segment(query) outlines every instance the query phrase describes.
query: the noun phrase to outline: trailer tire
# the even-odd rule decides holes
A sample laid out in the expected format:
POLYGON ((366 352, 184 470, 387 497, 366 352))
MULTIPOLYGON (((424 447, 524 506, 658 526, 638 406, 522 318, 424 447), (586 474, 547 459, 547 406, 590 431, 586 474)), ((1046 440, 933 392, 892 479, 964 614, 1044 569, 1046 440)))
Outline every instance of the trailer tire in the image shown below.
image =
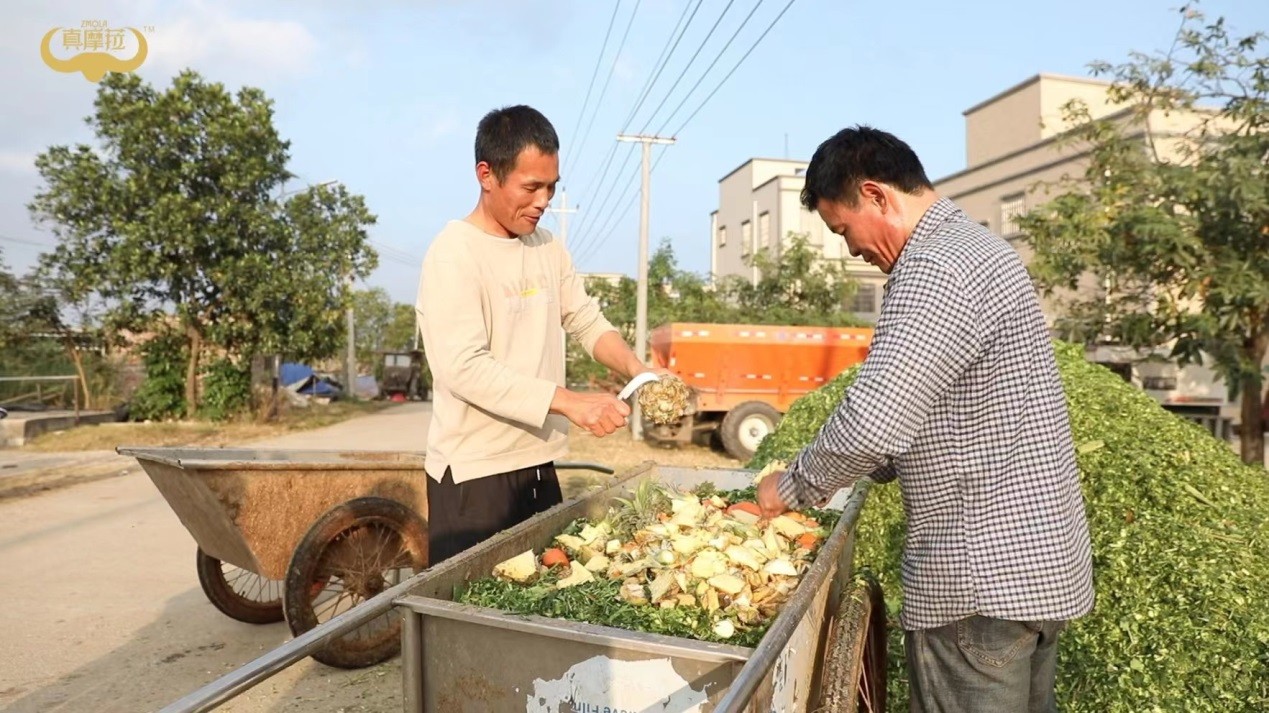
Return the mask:
POLYGON ((719 436, 727 453, 738 460, 746 462, 752 458, 761 440, 767 435, 774 432, 782 417, 781 413, 768 404, 758 401, 751 401, 739 404, 725 415, 719 428, 719 436))
POLYGON ((884 711, 886 703, 887 653, 886 616, 882 591, 876 582, 858 577, 845 587, 829 635, 822 672, 820 704, 818 710, 824 713, 848 713, 884 711))
MULTIPOLYGON (((271 580, 249 571, 238 569, 244 576, 256 580, 246 588, 248 593, 260 588, 260 593, 254 597, 245 593, 240 593, 226 575, 223 562, 203 551, 200 546, 196 553, 196 567, 200 585, 208 600, 220 611, 232 619, 251 624, 268 624, 284 620, 282 582, 271 580)), ((239 579, 235 575, 234 584, 239 579)))
MULTIPOLYGON (((293 635, 298 636, 319 625, 317 599, 337 580, 342 586, 331 617, 338 613, 339 601, 348 596, 355 606, 393 585, 384 580, 385 572, 408 568, 418 572, 426 568, 428 560, 428 527, 414 511, 397 501, 378 497, 366 497, 352 500, 333 507, 312 526, 295 549, 288 570, 284 597, 286 618, 293 635)), ((360 668, 376 664, 395 656, 400 650, 400 614, 392 610, 351 632, 329 640, 311 656, 321 663, 338 668, 360 668)))

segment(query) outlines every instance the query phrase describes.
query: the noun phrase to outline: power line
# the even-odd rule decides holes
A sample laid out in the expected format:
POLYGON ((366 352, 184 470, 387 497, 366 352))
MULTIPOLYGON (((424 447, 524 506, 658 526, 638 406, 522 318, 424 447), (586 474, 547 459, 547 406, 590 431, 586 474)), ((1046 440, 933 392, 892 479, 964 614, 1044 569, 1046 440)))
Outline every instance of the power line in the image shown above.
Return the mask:
POLYGON ((757 47, 766 36, 792 5, 796 0, 789 1, 749 49, 723 78, 714 89, 673 134, 677 136, 705 106, 757 47))
MULTIPOLYGON (((614 6, 612 15, 602 43, 600 52, 596 59, 595 64, 582 107, 579 112, 573 133, 570 135, 570 139, 576 136, 586 112, 594 85, 620 6, 622 0, 617 0, 614 6)), ((598 110, 598 104, 602 101, 602 97, 597 103, 596 114, 598 110)), ((575 152, 570 152, 570 158, 575 152)), ((577 153, 581 152, 579 147, 577 153)), ((633 20, 633 13, 631 19, 633 20)))
MULTIPOLYGON (((635 153, 632 146, 616 173, 614 181, 607 185, 607 191, 594 210, 587 213, 580 222, 590 228, 595 221, 586 219, 596 215, 604 217, 608 215, 605 211, 608 206, 614 191, 626 181, 623 177, 626 173, 626 169, 635 153)), ((593 231, 588 233, 583 231, 579 225, 576 231, 582 237, 578 244, 579 251, 588 240, 593 240, 593 231)), ((602 183, 597 190, 602 190, 602 183)))
POLYGON ((4 235, 0 235, 0 241, 26 245, 43 248, 56 248, 57 245, 4 235))
POLYGON ((656 133, 661 133, 693 94, 717 63, 759 8, 765 0, 759 0, 754 6, 713 60, 658 129, 656 133))
MULTIPOLYGON (((674 133, 670 135, 677 137, 708 103, 728 80, 739 68, 743 63, 747 59, 793 4, 796 0, 790 0, 775 18, 771 22, 763 32, 731 69, 679 127, 674 133)), ((601 236, 599 230, 592 234, 593 238, 592 243, 588 244, 586 248, 592 252, 605 242, 611 233, 611 230, 601 236)), ((666 151, 662 150, 652 167, 653 172, 666 151)), ((612 216, 609 216, 602 225, 607 225, 612 216)), ((579 257, 576 262, 580 263, 583 258, 579 257)), ((613 228, 620 224, 620 218, 613 228)), ((759 6, 763 0, 759 0, 759 6)), ((628 208, 622 215, 628 212, 628 208)))
MULTIPOLYGON (((650 89, 656 78, 664 68, 664 61, 668 60, 667 53, 675 42, 676 36, 681 38, 679 31, 680 26, 687 27, 683 24, 693 6, 685 4, 684 9, 670 34, 655 63, 653 70, 643 88, 639 99, 623 124, 621 131, 626 131, 650 89)), ((601 170, 597 172, 598 180, 593 179, 586 186, 587 193, 582 205, 591 205, 595 203, 588 198, 599 193, 606 181, 611 163, 618 147, 614 144, 610 149, 601 170)), ((588 213, 579 223, 577 232, 584 235, 581 230, 582 226, 587 223, 587 218, 594 213, 588 213)), ((698 0, 696 6, 697 10, 703 0, 698 0)))
MULTIPOLYGON (((651 113, 644 125, 639 132, 644 133, 656 115, 663 107, 697 58, 735 1, 729 0, 717 19, 680 73, 655 109, 651 113)), ((760 5, 762 0, 758 0, 760 5)))
MULTIPOLYGON (((627 177, 617 179, 610 188, 608 197, 612 196, 612 190, 619 186, 627 186, 618 197, 611 210, 603 214, 603 220, 591 231, 590 236, 593 243, 596 238, 604 233, 611 223, 623 197, 633 194, 629 193, 634 184, 634 179, 639 165, 635 164, 627 177)), ((605 199, 604 208, 609 204, 605 199)), ((630 156, 634 156, 632 151, 630 156)))
POLYGON ((672 37, 673 42, 664 58, 654 72, 623 126, 621 133, 625 133, 629 128, 631 122, 646 99, 656 81, 664 70, 687 29, 691 24, 704 0, 697 0, 696 4, 692 9, 691 14, 676 37, 672 37))

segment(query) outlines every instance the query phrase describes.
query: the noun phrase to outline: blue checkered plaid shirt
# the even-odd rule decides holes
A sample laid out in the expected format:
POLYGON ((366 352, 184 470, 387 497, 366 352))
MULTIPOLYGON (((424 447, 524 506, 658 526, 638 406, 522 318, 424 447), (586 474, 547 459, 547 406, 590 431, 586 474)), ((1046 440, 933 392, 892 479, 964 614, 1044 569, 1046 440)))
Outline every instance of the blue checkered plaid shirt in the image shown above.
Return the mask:
POLYGON ((904 602, 901 623, 905 629, 934 628, 974 614, 1012 620, 1069 620, 1089 612, 1093 603, 1091 549, 1065 400, 1050 338, 1033 286, 1019 257, 1009 244, 972 220, 947 198, 928 208, 900 255, 889 278, 869 354, 856 379, 813 442, 798 455, 777 486, 787 505, 798 508, 820 503, 865 475, 881 483, 898 478, 908 525, 902 563, 904 602))

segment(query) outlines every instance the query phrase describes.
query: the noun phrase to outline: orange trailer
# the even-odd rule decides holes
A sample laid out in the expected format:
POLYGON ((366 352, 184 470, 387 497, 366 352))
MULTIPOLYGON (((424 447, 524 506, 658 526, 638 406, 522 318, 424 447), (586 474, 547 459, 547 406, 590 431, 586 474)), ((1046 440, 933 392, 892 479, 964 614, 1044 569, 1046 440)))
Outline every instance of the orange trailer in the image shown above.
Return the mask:
POLYGON ((688 414, 678 423, 660 427, 646 422, 643 430, 649 440, 687 442, 698 434, 715 430, 725 449, 735 458, 747 462, 764 436, 770 433, 795 400, 814 390, 866 357, 873 333, 872 328, 841 328, 740 324, 670 323, 653 329, 649 339, 653 362, 677 374, 692 389, 694 398, 688 414))

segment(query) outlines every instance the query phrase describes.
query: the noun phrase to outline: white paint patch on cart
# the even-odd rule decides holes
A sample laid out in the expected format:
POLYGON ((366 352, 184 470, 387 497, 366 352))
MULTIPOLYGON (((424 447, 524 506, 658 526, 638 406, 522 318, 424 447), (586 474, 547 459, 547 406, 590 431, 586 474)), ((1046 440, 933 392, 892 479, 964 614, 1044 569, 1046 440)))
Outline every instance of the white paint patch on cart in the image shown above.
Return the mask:
POLYGON ((561 710, 571 710, 577 713, 698 713, 708 697, 707 693, 689 688, 688 681, 675 671, 670 659, 635 661, 616 660, 605 656, 596 656, 573 665, 560 680, 535 679, 533 693, 527 697, 527 713, 554 713, 561 710))

